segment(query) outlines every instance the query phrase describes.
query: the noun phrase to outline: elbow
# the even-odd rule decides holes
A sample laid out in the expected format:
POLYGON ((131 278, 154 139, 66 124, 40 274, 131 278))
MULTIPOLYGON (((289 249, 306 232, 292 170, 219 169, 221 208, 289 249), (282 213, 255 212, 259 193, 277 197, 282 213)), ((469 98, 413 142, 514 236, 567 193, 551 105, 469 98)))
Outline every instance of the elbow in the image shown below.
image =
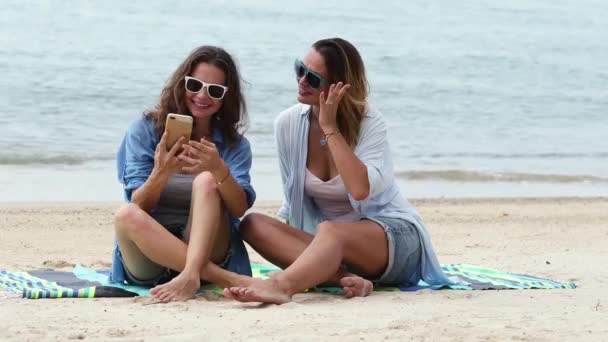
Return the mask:
POLYGON ((237 208, 233 213, 233 214, 236 218, 240 218, 244 216, 247 211, 247 209, 245 208, 237 208))
POLYGON ((360 201, 364 200, 368 198, 370 194, 370 183, 367 176, 367 170, 364 171, 366 171, 364 177, 361 177, 366 180, 355 187, 351 193, 351 195, 355 200, 360 201))
POLYGON ((138 207, 143 208, 143 202, 138 194, 134 192, 131 197, 130 202, 131 203, 137 205, 138 207))
POLYGON ((355 200, 360 201, 367 199, 369 195, 369 188, 365 189, 360 189, 351 193, 352 196, 355 200))
POLYGON ((248 207, 245 202, 244 204, 233 207, 229 210, 229 213, 233 216, 237 218, 239 218, 243 217, 246 213, 248 209, 248 207))
POLYGON ((149 203, 143 194, 137 189, 138 190, 133 191, 130 199, 130 203, 135 205, 139 207, 141 209, 146 212, 150 212, 153 208, 152 209, 153 204, 149 203))
POLYGON ((370 194, 370 183, 368 178, 367 177, 367 169, 365 173, 361 178, 365 180, 364 181, 356 184, 352 190, 354 190, 350 192, 350 194, 356 201, 362 201, 368 198, 370 194))
POLYGON ((138 198, 140 197, 133 196, 130 203, 135 205, 141 209, 147 212, 148 212, 151 210, 142 199, 138 198))
POLYGON ((355 200, 357 201, 361 201, 367 199, 368 195, 368 193, 353 193, 352 195, 355 200))

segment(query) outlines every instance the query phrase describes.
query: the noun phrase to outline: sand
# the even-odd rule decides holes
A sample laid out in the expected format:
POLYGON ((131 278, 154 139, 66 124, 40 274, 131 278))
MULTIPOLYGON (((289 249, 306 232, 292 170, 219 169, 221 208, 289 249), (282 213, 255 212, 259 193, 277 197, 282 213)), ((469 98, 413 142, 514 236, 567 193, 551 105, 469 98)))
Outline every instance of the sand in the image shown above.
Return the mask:
MULTIPOLYGON (((271 305, 241 304, 214 296, 200 297, 189 302, 157 304, 149 297, 110 299, 69 299, 47 300, 0 299, 0 340, 120 340, 127 341, 186 340, 224 341, 229 340, 328 341, 429 341, 442 340, 505 341, 608 340, 608 198, 549 198, 537 199, 413 200, 429 227, 441 263, 473 263, 512 272, 530 274, 562 281, 574 281, 579 288, 572 290, 435 291, 375 293, 370 297, 347 300, 332 294, 301 294, 294 297, 294 302, 282 306, 271 305)), ((111 218, 119 203, 11 203, 0 205, 0 269, 68 268, 78 263, 97 268, 109 267, 113 231, 111 218)), ((254 211, 273 213, 277 203, 257 203, 254 211)), ((264 261, 259 256, 252 254, 253 261, 264 261)))

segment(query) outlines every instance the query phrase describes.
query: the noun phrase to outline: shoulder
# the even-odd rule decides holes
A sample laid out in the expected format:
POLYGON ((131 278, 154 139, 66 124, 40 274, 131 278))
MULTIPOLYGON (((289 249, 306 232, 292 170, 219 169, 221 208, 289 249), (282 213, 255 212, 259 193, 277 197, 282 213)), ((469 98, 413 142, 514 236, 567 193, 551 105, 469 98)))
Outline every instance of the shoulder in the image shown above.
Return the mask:
POLYGON ((280 130, 285 129, 294 123, 297 123, 298 120, 300 120, 301 116, 307 112, 310 107, 311 106, 299 103, 286 109, 279 113, 274 122, 275 130, 280 130))
POLYGON ((126 135, 152 138, 154 140, 157 136, 155 129, 155 125, 153 120, 142 114, 139 117, 132 121, 127 130, 126 135))
POLYGON ((223 143, 217 146, 221 153, 226 153, 226 157, 232 156, 233 157, 240 156, 241 158, 244 154, 251 155, 251 146, 249 141, 244 135, 240 134, 235 142, 229 145, 223 143), (225 151, 221 152, 222 149, 225 149, 225 151))
POLYGON ((235 145, 235 148, 239 150, 250 150, 251 148, 251 146, 249 140, 242 134, 238 136, 238 139, 235 145))
POLYGON ((372 132, 382 132, 386 131, 387 127, 386 122, 381 112, 376 109, 372 106, 368 106, 368 107, 363 119, 361 122, 361 134, 372 132))

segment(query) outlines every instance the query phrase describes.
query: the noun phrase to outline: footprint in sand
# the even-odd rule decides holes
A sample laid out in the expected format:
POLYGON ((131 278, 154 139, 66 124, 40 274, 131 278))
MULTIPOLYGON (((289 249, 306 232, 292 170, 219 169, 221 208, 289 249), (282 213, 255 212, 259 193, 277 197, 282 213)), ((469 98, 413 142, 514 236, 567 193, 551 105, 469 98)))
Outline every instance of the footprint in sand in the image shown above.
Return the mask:
POLYGON ((66 261, 62 260, 47 260, 43 262, 42 265, 46 267, 57 268, 62 268, 75 267, 75 265, 74 263, 70 263, 66 261))
POLYGON ((109 262, 100 260, 98 260, 89 264, 88 267, 93 268, 109 268, 113 265, 109 262))

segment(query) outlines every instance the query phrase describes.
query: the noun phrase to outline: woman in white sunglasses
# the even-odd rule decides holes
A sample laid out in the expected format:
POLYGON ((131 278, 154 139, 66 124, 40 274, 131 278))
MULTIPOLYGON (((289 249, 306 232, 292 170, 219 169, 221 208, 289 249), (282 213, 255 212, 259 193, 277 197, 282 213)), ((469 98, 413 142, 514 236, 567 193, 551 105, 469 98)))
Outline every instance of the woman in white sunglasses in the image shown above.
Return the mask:
POLYGON ((265 258, 284 269, 265 280, 255 280, 248 286, 231 287, 224 290, 225 296, 244 302, 263 302, 280 304, 290 301, 293 294, 325 282, 339 284, 343 289, 346 297, 369 295, 373 288, 372 280, 384 285, 401 286, 415 285, 421 279, 431 284, 446 284, 452 282, 441 271, 424 224, 413 207, 403 198, 395 181, 387 137, 387 125, 380 113, 367 104, 368 86, 363 62, 355 47, 344 39, 334 38, 317 41, 302 60, 296 60, 294 65, 298 84, 298 104, 282 112, 275 121, 275 136, 278 149, 285 201, 277 214, 288 223, 260 214, 250 214, 243 219, 240 230, 244 239, 265 258))
POLYGON ((163 302, 192 299, 200 286, 201 279, 223 286, 247 284, 251 271, 248 255, 238 232, 239 219, 255 201, 255 193, 250 183, 251 151, 249 143, 239 132, 246 122, 246 108, 241 89, 239 72, 231 56, 223 49, 211 46, 203 46, 194 50, 175 71, 162 90, 158 104, 131 124, 119 148, 117 162, 119 180, 123 184, 125 197, 129 203, 120 208, 115 216, 116 241, 110 280, 137 285, 152 286, 151 293, 163 302), (172 148, 166 145, 165 121, 169 113, 185 114, 193 118, 192 134, 189 140, 182 138, 172 148))

